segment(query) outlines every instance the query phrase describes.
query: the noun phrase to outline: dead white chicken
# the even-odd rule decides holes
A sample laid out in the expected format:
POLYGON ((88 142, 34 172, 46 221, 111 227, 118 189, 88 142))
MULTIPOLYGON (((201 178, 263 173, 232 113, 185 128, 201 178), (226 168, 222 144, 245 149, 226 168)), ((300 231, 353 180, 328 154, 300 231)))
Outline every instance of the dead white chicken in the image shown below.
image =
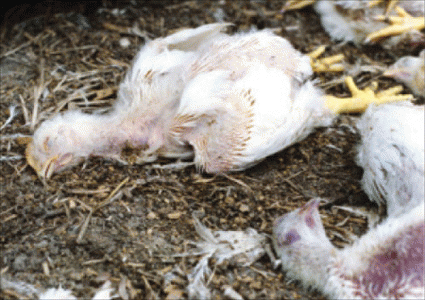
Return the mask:
POLYGON ((420 32, 425 26, 425 6, 424 1, 420 0, 401 1, 393 0, 388 1, 362 0, 353 1, 351 0, 287 0, 282 11, 297 9, 313 4, 315 10, 320 16, 322 25, 332 39, 348 42, 352 42, 358 45, 365 43, 375 42, 379 42, 385 47, 392 47, 402 42, 417 43, 424 44, 424 34, 420 32))
POLYGON ((425 49, 420 52, 419 57, 407 56, 400 58, 397 62, 390 66, 388 70, 383 73, 383 76, 390 77, 396 80, 405 84, 416 96, 425 97, 425 49))
POLYGON ((333 246, 327 237, 319 215, 318 207, 321 200, 315 198, 302 207, 283 216, 276 220, 274 226, 274 246, 288 278, 300 280, 304 287, 314 287, 331 299, 424 299, 424 204, 419 205, 405 214, 398 216, 391 216, 382 223, 364 235, 351 246, 340 250, 333 246))
POLYGON ((424 202, 425 193, 424 188, 425 164, 424 159, 425 155, 424 144, 425 131, 424 126, 424 106, 419 106, 408 103, 399 103, 376 106, 371 106, 364 114, 357 124, 361 137, 362 142, 358 147, 357 162, 364 170, 362 185, 369 198, 379 204, 386 204, 388 215, 399 215, 424 202))
MULTIPOLYGON (((188 159, 193 157, 197 167, 209 173, 218 173, 245 169, 259 162, 263 159, 303 139, 317 127, 329 125, 337 113, 350 111, 350 102, 363 105, 360 111, 376 100, 368 94, 354 99, 340 102, 338 98, 327 99, 308 79, 312 74, 309 57, 296 51, 288 41, 266 30, 241 33, 230 36, 221 32, 230 24, 211 24, 192 29, 186 29, 164 38, 159 38, 147 43, 138 54, 129 72, 120 87, 117 100, 112 110, 106 114, 85 114, 79 111, 68 111, 44 122, 34 133, 33 141, 27 146, 26 155, 28 162, 42 178, 49 178, 52 174, 91 156, 99 156, 123 161, 122 150, 128 146, 137 152, 136 163, 152 162, 161 157, 188 159)), ((402 100, 407 98, 390 92, 378 101, 402 100)))
POLYGON ((334 247, 327 238, 318 211, 319 199, 312 200, 304 206, 277 219, 274 225, 274 246, 288 277, 300 280, 304 286, 316 288, 332 299, 424 299, 424 147, 424 108, 407 104, 402 105, 388 104, 377 107, 370 107, 363 116, 358 125, 362 138, 362 142, 358 149, 357 161, 364 169, 362 185, 372 201, 387 205, 388 218, 359 239, 351 246, 341 250, 334 247))

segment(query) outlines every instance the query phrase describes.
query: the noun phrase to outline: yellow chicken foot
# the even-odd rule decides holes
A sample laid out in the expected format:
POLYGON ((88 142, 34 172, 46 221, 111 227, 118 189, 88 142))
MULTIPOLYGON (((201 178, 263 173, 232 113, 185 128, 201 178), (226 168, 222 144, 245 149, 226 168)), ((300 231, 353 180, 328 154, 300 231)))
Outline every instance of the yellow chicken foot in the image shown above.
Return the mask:
POLYGON ((388 16, 391 11, 393 10, 398 1, 399 0, 373 0, 368 2, 368 7, 372 7, 377 5, 385 1, 386 2, 388 3, 386 5, 385 16, 388 16))
POLYGON ((387 17, 383 15, 376 17, 376 20, 384 21, 388 19, 390 21, 391 25, 370 34, 366 38, 365 42, 367 43, 376 41, 382 38, 401 34, 410 30, 414 29, 418 30, 422 30, 425 26, 425 19, 423 16, 419 17, 413 17, 402 8, 398 6, 394 8, 398 15, 399 16, 391 16, 387 17))
POLYGON ((315 73, 328 72, 340 72, 344 70, 344 66, 340 63, 344 58, 344 54, 339 54, 319 59, 317 58, 321 55, 322 55, 325 50, 325 46, 322 45, 313 51, 307 54, 310 58, 311 66, 313 70, 315 73))
POLYGON ((310 5, 317 1, 315 0, 287 0, 285 4, 281 10, 281 13, 291 10, 297 10, 310 5))
POLYGON ((398 94, 403 90, 403 86, 398 86, 376 93, 375 92, 378 86, 376 82, 373 82, 371 87, 368 87, 362 90, 358 89, 352 78, 352 77, 345 77, 345 82, 352 95, 350 98, 341 98, 329 95, 325 96, 326 101, 325 102, 327 107, 336 114, 345 113, 360 113, 365 111, 370 104, 381 104, 391 102, 404 101, 413 99, 413 95, 409 94, 398 94))

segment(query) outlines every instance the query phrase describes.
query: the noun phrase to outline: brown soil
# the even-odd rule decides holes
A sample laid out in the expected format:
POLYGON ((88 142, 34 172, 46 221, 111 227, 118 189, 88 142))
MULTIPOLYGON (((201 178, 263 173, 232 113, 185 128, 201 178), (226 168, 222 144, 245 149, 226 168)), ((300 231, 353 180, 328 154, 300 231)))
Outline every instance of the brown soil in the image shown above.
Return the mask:
MULTIPOLYGON (((90 159, 83 164, 56 175, 44 185, 24 160, 25 139, 15 134, 30 135, 38 124, 56 112, 78 107, 86 111, 112 106, 117 87, 137 51, 147 38, 163 36, 183 27, 194 27, 222 19, 235 24, 235 30, 244 30, 252 26, 275 29, 304 54, 322 44, 329 45, 326 55, 342 52, 350 64, 357 62, 387 66, 402 54, 410 54, 409 49, 385 50, 378 46, 359 48, 349 44, 341 45, 331 41, 322 28, 318 17, 311 8, 280 15, 281 1, 262 1, 147 1, 136 4, 121 3, 121 9, 115 9, 105 0, 101 10, 87 17, 77 12, 49 14, 48 18, 40 16, 2 30, 1 63, 0 125, 8 119, 11 105, 15 105, 20 113, 1 133, 0 187, 1 207, 1 276, 10 280, 23 281, 41 288, 61 286, 73 290, 77 297, 88 297, 108 278, 115 286, 126 284, 130 299, 150 299, 170 297, 185 289, 187 283, 185 276, 198 261, 200 257, 177 257, 189 247, 188 242, 200 240, 194 229, 192 212, 201 212, 201 222, 212 230, 243 230, 250 227, 270 235, 273 219, 300 206, 313 197, 322 197, 331 201, 319 210, 329 237, 336 246, 343 247, 351 243, 353 234, 358 237, 367 230, 367 220, 337 208, 342 205, 377 210, 360 188, 362 171, 355 163, 355 146, 359 139, 354 129, 357 116, 340 116, 331 127, 318 130, 302 142, 276 154, 251 169, 224 177, 199 174, 193 166, 182 170, 159 169, 152 165, 125 165, 100 159, 90 159), (173 282, 172 289, 164 284, 164 273, 180 269, 181 276, 173 282), (91 215, 88 226, 84 225, 91 209, 103 202, 108 201, 91 215), (131 43, 128 47, 120 46, 123 38, 131 43)), ((214 299, 224 298, 221 286, 229 285, 246 299, 324 298, 318 292, 304 290, 297 281, 290 282, 280 270, 274 270, 268 257, 264 256, 250 267, 225 265, 217 267, 209 283, 214 299)), ((362 88, 377 78, 382 89, 396 84, 391 80, 383 78, 372 72, 357 72, 355 80, 362 88)), ((343 83, 324 87, 327 93, 340 96, 349 95, 343 83)), ((23 296, 11 290, 3 289, 0 294, 2 299, 17 299, 23 296)), ((319 77, 322 83, 342 78, 340 74, 326 74, 319 77)))

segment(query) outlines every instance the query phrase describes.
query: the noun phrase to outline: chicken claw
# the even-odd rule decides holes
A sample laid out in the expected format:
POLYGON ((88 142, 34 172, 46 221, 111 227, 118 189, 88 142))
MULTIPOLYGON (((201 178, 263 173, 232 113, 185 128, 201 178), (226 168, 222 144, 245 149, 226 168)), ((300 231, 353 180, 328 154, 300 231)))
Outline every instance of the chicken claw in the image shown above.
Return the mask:
MULTIPOLYGON (((398 1, 399 0, 388 0, 386 5, 385 16, 388 16, 389 14, 394 8, 398 1)), ((373 0, 368 2, 368 7, 372 7, 377 5, 385 1, 386 0, 373 0)))
POLYGON ((319 59, 317 58, 321 55, 322 55, 325 50, 325 46, 322 45, 313 51, 307 54, 310 58, 312 68, 315 73, 328 72, 340 72, 344 70, 344 66, 340 63, 344 58, 344 54, 339 54, 319 59))
POLYGON ((353 97, 347 98, 341 98, 329 95, 325 96, 326 100, 326 106, 333 112, 337 114, 344 113, 359 113, 364 111, 371 104, 381 104, 389 102, 393 102, 411 100, 413 99, 413 95, 409 94, 398 94, 403 90, 403 86, 396 86, 380 92, 376 93, 375 92, 378 86, 376 82, 373 82, 371 87, 368 87, 362 90, 358 89, 352 78, 352 77, 345 77, 345 82, 353 97))
POLYGON ((414 29, 418 30, 422 30, 425 26, 425 20, 423 16, 417 17, 413 17, 402 8, 396 5, 395 10, 399 16, 390 16, 388 17, 384 15, 378 16, 377 15, 376 20, 384 21, 388 19, 392 24, 380 30, 376 31, 372 33, 367 36, 365 42, 367 43, 376 41, 382 38, 401 34, 410 30, 414 29))
POLYGON ((284 6, 281 10, 281 13, 291 10, 297 10, 310 5, 317 1, 315 0, 287 0, 284 6))

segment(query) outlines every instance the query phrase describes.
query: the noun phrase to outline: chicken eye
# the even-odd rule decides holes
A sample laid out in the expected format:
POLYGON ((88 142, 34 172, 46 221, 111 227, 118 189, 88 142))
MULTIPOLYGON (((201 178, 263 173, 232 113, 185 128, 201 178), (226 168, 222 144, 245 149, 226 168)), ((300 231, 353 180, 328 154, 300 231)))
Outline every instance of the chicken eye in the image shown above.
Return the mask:
POLYGON ((292 229, 285 235, 283 240, 282 243, 283 245, 288 246, 296 242, 301 239, 301 237, 298 232, 294 229, 292 229))

